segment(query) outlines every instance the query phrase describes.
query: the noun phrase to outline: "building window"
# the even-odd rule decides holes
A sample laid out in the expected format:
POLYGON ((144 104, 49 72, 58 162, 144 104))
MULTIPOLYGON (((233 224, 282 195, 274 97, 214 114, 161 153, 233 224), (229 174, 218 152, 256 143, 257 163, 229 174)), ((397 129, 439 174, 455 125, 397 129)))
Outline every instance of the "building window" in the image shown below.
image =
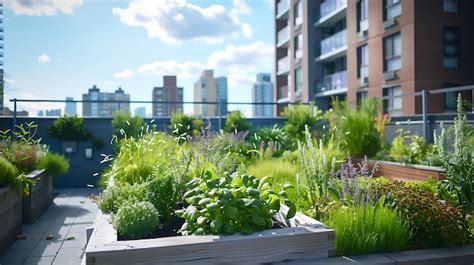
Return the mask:
POLYGON ((392 71, 401 69, 401 34, 397 33, 392 35, 385 38, 384 39, 384 71, 392 71))
POLYGON ((443 0, 443 11, 446 12, 453 13, 457 13, 458 11, 458 0, 443 0))
POLYGON ((302 1, 298 1, 294 6, 294 21, 296 26, 298 26, 302 24, 303 20, 303 5, 302 1))
POLYGON ((357 50, 358 70, 357 75, 358 73, 358 78, 364 78, 368 77, 368 45, 362 45, 364 46, 360 46, 357 50))
POLYGON ((384 0, 384 20, 394 19, 395 18, 401 15, 401 0, 384 0))
POLYGON ((459 63, 460 39, 459 29, 455 28, 445 28, 444 31, 444 58, 443 62, 444 68, 449 69, 456 69, 459 67, 459 63))
POLYGON ((367 1, 369 0, 359 0, 357 3, 357 30, 358 32, 363 31, 368 29, 368 25, 367 21, 368 19, 368 5, 367 1))
POLYGON ((303 57, 303 36, 302 34, 298 34, 298 36, 294 38, 295 44, 295 58, 299 58, 298 59, 303 57))
POLYGON ((357 92, 357 103, 358 105, 362 105, 362 104, 367 97, 368 93, 367 91, 360 91, 362 92, 357 92))
POLYGON ((384 112, 391 116, 400 116, 402 113, 402 97, 395 97, 393 96, 398 96, 402 94, 400 85, 399 86, 393 87, 385 88, 383 93, 384 97, 388 97, 388 98, 384 100, 384 112))
POLYGON ((303 85, 303 77, 302 68, 299 68, 295 70, 295 89, 296 95, 300 95, 302 93, 303 85))

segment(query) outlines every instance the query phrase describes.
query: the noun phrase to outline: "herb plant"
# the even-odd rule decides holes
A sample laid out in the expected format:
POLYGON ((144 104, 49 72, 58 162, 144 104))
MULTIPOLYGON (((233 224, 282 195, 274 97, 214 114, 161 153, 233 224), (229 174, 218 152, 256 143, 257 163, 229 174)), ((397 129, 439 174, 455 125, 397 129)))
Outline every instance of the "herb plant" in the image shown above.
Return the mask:
POLYGON ((46 172, 52 176, 59 176, 64 174, 68 172, 69 168, 69 162, 62 155, 58 154, 50 153, 48 153, 44 156, 38 161, 37 168, 46 170, 46 172))
POLYGON ((441 123, 441 132, 439 136, 435 130, 434 137, 442 165, 446 172, 446 180, 442 181, 446 190, 456 192, 460 205, 462 205, 468 210, 474 210, 474 160, 473 156, 474 150, 473 144, 474 134, 474 128, 467 123, 467 118, 463 111, 461 94, 459 94, 457 104, 457 115, 454 121, 454 125, 447 130, 441 123), (448 148, 448 141, 453 141, 454 152, 450 152, 448 148))
MULTIPOLYGON (((184 195, 185 202, 189 204, 186 209, 180 210, 175 213, 186 221, 180 231, 184 235, 226 234, 230 235, 239 232, 242 234, 250 234, 256 231, 272 228, 272 218, 280 209, 280 204, 283 200, 289 208, 287 214, 287 218, 292 218, 296 212, 296 208, 292 202, 286 199, 286 192, 282 190, 279 194, 272 190, 271 186, 271 182, 269 178, 258 179, 253 176, 245 175, 238 175, 231 177, 230 175, 220 176, 215 175, 212 171, 208 171, 200 178, 196 178, 190 181, 187 185, 188 190, 184 195)), ((285 188, 290 188, 291 185, 287 184, 285 188)))
POLYGON ((155 207, 149 202, 145 202, 124 203, 118 210, 116 215, 114 215, 113 220, 114 225, 120 235, 127 239, 139 239, 144 238, 151 235, 157 229, 159 222, 159 214, 155 207))
POLYGON ((282 116, 288 118, 283 128, 287 133, 289 138, 295 141, 305 141, 305 129, 307 126, 310 133, 317 131, 321 131, 323 128, 324 122, 322 114, 322 111, 312 104, 308 105, 297 105, 288 107, 283 111, 282 116))

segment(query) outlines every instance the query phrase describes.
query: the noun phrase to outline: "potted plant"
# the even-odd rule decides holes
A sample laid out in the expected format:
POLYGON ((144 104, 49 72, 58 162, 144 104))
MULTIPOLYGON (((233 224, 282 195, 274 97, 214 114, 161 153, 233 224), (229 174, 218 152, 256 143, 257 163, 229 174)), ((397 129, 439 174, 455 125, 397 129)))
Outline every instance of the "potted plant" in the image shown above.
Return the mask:
POLYGON ((83 140, 87 140, 91 139, 92 135, 90 131, 85 127, 84 119, 77 116, 63 116, 55 120, 52 125, 48 129, 48 134, 53 137, 60 139, 62 142, 62 149, 63 153, 73 153, 77 151, 77 142, 83 140))

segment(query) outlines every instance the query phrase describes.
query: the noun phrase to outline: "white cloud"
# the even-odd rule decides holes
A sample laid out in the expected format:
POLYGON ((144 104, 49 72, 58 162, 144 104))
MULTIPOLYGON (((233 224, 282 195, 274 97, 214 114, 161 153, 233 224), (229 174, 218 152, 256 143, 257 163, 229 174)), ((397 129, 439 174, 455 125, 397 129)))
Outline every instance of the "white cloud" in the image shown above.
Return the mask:
POLYGON ((134 74, 134 72, 129 69, 126 69, 126 70, 114 74, 114 77, 121 78, 131 78, 134 74))
POLYGON ((67 14, 71 14, 76 6, 82 5, 82 0, 4 0, 5 7, 12 9, 15 14, 22 15, 32 15, 36 16, 47 15, 55 15, 58 11, 67 14))
POLYGON ((241 35, 247 37, 251 37, 252 33, 252 29, 250 25, 241 21, 238 14, 245 14, 250 12, 250 8, 244 1, 240 0, 233 1, 235 5, 231 11, 227 10, 224 6, 215 4, 205 7, 190 3, 185 0, 134 0, 128 4, 128 8, 113 8, 112 13, 120 17, 121 22, 129 26, 134 26, 146 28, 149 37, 158 38, 164 42, 170 44, 175 44, 189 40, 202 40, 212 43, 217 43, 221 42, 228 37, 237 37, 241 35))
POLYGON ((12 79, 6 78, 5 79, 5 84, 8 85, 12 85, 16 84, 16 81, 12 79))
POLYGON ((148 64, 146 64, 138 68, 138 72, 143 73, 153 73, 159 75, 178 75, 179 77, 186 78, 194 76, 199 74, 205 69, 205 65, 195 62, 191 61, 187 61, 183 63, 179 63, 173 60, 166 61, 158 61, 148 64))
POLYGON ((36 59, 41 63, 44 64, 51 60, 51 59, 48 55, 44 54, 40 56, 36 59))
POLYGON ((271 62, 272 58, 273 50, 273 46, 267 45, 262 41, 258 41, 251 44, 238 46, 234 45, 228 45, 224 50, 213 52, 209 57, 207 63, 208 67, 215 68, 230 66, 231 67, 247 67, 252 66, 258 63, 267 63, 271 62))
MULTIPOLYGON (((18 111, 25 110, 29 112, 29 116, 36 116, 38 111, 48 109, 56 109, 60 108, 61 110, 64 106, 64 103, 39 102, 18 102, 17 107, 18 111)), ((10 91, 10 94, 7 90, 4 101, 6 107, 9 107, 12 111, 13 105, 10 100, 15 98, 20 99, 31 99, 35 100, 40 99, 44 99, 36 94, 30 93, 19 93, 19 91, 10 91)))
POLYGON ((233 6, 234 6, 232 10, 233 13, 238 14, 247 15, 251 13, 251 9, 249 5, 243 0, 233 0, 233 6))

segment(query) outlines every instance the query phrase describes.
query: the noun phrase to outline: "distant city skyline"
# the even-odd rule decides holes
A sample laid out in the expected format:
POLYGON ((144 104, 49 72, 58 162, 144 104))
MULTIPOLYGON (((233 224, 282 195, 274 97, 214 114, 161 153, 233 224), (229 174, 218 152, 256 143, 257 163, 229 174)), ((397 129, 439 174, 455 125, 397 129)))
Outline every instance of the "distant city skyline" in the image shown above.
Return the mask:
MULTIPOLYGON (((144 7, 139 0, 127 1, 97 1, 45 2, 41 4, 31 4, 27 1, 12 0, 4 3, 5 41, 5 78, 7 87, 5 102, 11 107, 9 100, 13 98, 30 99, 63 99, 68 96, 78 99, 92 84, 96 84, 104 92, 112 92, 119 86, 129 92, 132 100, 149 100, 152 88, 160 85, 161 75, 177 75, 179 85, 183 87, 184 101, 193 101, 193 85, 204 69, 215 69, 216 76, 228 76, 228 101, 251 102, 251 88, 256 72, 271 72, 273 67, 273 25, 271 1, 220 1, 214 0, 164 1, 148 2, 154 7, 144 7), (138 18, 145 13, 147 19, 153 23, 142 24, 138 18), (179 19, 174 14, 190 14, 179 19), (147 10, 156 10, 156 12, 143 12, 147 10)), ((64 104, 50 103, 34 104, 18 103, 18 109, 25 109, 34 114, 43 109, 64 108, 64 104)), ((233 109, 240 108, 250 115, 251 105, 243 107, 239 106, 228 106, 233 109)), ((192 113, 192 106, 186 105, 183 112, 192 113)), ((151 114, 151 106, 147 106, 147 112, 151 114)), ((132 109, 141 106, 133 103, 132 109)))

